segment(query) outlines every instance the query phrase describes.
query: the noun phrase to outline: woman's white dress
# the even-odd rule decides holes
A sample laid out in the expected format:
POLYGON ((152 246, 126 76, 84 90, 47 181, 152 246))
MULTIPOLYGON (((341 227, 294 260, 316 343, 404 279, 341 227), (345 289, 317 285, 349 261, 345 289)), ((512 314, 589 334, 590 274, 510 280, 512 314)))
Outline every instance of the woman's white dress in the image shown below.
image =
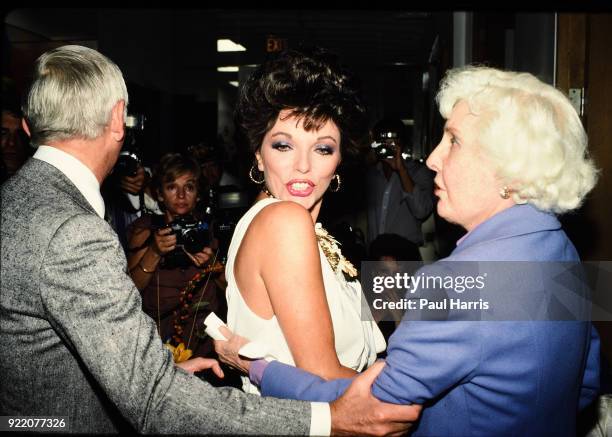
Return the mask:
MULTIPOLYGON (((377 352, 383 351, 386 346, 384 338, 372 317, 364 297, 358 280, 347 282, 342 271, 335 274, 320 247, 319 252, 326 295, 333 324, 336 352, 342 365, 359 371, 375 362, 377 352)), ((228 306, 227 326, 234 332, 250 340, 251 349, 257 350, 257 355, 270 359, 275 359, 284 363, 295 365, 292 355, 276 318, 264 319, 252 312, 242 297, 234 276, 234 262, 243 238, 253 218, 265 207, 280 200, 272 198, 268 198, 259 201, 249 209, 237 224, 229 247, 225 273, 227 282, 226 294, 228 306)), ((259 394, 258 388, 249 381, 248 377, 243 376, 243 391, 259 394)), ((291 292, 289 283, 287 293, 291 292)))

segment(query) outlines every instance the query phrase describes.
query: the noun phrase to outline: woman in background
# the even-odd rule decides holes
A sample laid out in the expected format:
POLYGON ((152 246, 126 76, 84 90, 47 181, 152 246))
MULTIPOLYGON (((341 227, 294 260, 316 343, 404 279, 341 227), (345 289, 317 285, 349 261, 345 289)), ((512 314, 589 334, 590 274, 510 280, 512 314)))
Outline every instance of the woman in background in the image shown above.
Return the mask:
POLYGON ((213 254, 207 242, 192 253, 177 245, 177 234, 167 225, 182 217, 197 222, 195 209, 199 193, 200 166, 190 157, 170 152, 162 157, 153 177, 153 188, 164 215, 144 215, 135 221, 128 230, 128 265, 131 277, 142 294, 143 310, 156 321, 162 340, 176 346, 183 342, 186 348, 193 349, 194 355, 204 357, 215 356, 210 338, 203 338, 201 322, 212 310, 222 315, 225 311, 225 304, 222 294, 211 278, 208 282, 194 279, 199 274, 203 276, 202 269, 211 258, 213 254), (188 288, 190 284, 198 283, 199 287, 188 288))

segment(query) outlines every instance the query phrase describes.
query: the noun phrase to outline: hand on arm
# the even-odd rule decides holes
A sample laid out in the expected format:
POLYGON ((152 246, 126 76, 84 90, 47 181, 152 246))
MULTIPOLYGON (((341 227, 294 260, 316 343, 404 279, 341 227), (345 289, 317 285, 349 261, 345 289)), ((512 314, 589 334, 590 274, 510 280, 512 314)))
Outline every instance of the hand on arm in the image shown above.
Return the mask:
POLYGON ((330 404, 332 424, 332 435, 347 435, 351 436, 360 435, 373 435, 377 436, 388 435, 401 435, 407 432, 420 415, 422 407, 418 405, 400 405, 385 403, 380 401, 371 394, 371 387, 374 381, 384 366, 384 362, 379 361, 357 377, 342 396, 330 404))

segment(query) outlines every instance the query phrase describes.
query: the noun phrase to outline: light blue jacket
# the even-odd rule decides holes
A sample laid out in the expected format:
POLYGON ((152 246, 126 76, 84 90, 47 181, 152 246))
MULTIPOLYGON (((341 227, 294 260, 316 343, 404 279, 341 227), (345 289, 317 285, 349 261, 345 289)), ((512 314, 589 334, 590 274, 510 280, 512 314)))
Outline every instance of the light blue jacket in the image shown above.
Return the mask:
MULTIPOLYGON (((390 339, 385 367, 373 385, 373 395, 384 401, 404 404, 415 403, 425 405, 414 434, 420 436, 484 436, 515 435, 520 436, 575 435, 576 413, 596 397, 599 386, 599 337, 590 322, 570 321, 413 321, 403 320, 390 339)), ((553 215, 544 213, 529 205, 517 205, 494 216, 467 234, 446 261, 579 261, 576 250, 553 215)), ((340 396, 350 383, 351 379, 340 379, 327 382, 302 370, 273 361, 265 370, 261 385, 262 395, 307 400, 330 401, 340 396)))

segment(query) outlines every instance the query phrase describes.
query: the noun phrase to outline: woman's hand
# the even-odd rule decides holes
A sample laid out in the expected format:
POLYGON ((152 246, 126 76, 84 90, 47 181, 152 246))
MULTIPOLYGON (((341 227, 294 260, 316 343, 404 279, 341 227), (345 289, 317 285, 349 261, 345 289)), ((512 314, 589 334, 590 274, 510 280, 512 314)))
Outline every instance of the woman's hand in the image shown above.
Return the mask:
POLYGON ((242 346, 249 342, 249 340, 233 333, 224 326, 220 326, 219 329, 224 336, 228 339, 227 341, 219 340, 214 341, 215 350, 219 356, 219 360, 227 364, 231 367, 238 369, 244 373, 248 374, 252 359, 242 359, 238 352, 242 346))
POLYGON ((220 366, 218 361, 210 358, 196 357, 177 364, 175 365, 181 368, 186 371, 193 374, 193 373, 201 371, 208 369, 212 369, 215 374, 220 378, 224 378, 224 373, 220 366))
POLYGON ((210 247, 203 247, 202 251, 192 254, 184 250, 184 251, 194 264, 197 267, 201 267, 209 261, 213 257, 214 253, 210 247))
POLYGON ((151 249, 159 255, 162 256, 170 252, 175 249, 176 245, 176 235, 172 234, 172 229, 168 227, 164 227, 159 229, 154 232, 153 237, 154 237, 151 243, 151 249))

